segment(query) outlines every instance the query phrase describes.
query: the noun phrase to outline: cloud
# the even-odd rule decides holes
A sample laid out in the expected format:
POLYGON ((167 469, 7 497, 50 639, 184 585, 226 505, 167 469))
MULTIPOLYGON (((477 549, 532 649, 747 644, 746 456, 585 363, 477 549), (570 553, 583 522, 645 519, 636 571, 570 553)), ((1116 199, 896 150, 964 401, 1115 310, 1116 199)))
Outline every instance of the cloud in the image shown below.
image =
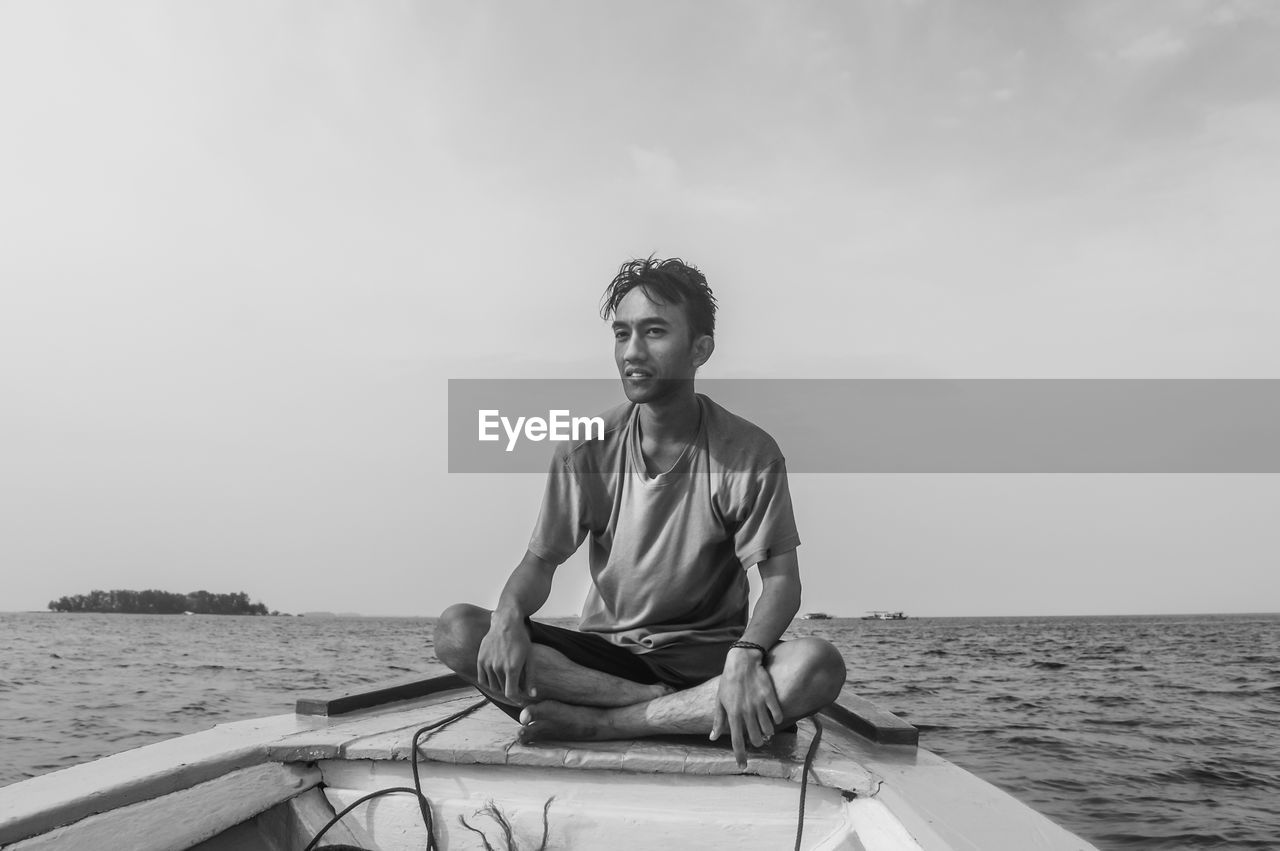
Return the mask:
POLYGON ((739 190, 696 184, 686 179, 676 159, 665 151, 628 144, 626 151, 631 162, 634 184, 640 195, 678 215, 681 211, 701 216, 708 215, 734 217, 748 216, 760 210, 760 203, 739 190))
POLYGON ((1168 29, 1161 29, 1141 36, 1118 50, 1117 54, 1121 59, 1138 64, 1156 62, 1172 58, 1184 53, 1187 48, 1187 42, 1183 38, 1173 35, 1168 29))
POLYGON ((637 181, 642 185, 663 192, 671 192, 677 188, 679 169, 674 159, 666 153, 633 145, 626 147, 637 181))
POLYGON ((1280 7, 1270 0, 1221 0, 1209 4, 1204 8, 1205 20, 1212 25, 1231 26, 1247 22, 1275 22, 1280 19, 1280 7))

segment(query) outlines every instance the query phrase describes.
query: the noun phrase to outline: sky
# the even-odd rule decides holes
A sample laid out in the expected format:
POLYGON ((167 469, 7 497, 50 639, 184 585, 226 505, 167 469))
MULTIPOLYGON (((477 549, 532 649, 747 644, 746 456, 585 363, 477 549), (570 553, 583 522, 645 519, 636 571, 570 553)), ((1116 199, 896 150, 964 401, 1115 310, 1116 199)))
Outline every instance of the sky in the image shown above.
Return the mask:
MULTIPOLYGON (((0 564, 6 576, 0 610, 42 609, 50 599, 100 588, 245 591, 275 610, 430 616, 458 599, 490 605, 528 542, 543 484, 538 476, 448 474, 443 422, 448 378, 610 377, 612 338, 597 313, 599 294, 623 259, 680 255, 705 271, 721 303, 712 378, 1280 378, 1280 52, 1280 8, 1269 2, 1083 2, 623 3, 45 2, 0 2, 0 564)), ((849 615, 886 607, 931 616, 1280 611, 1278 476, 848 475, 793 475, 806 609, 849 615)), ((578 556, 560 569, 547 614, 575 614, 587 585, 578 556)))

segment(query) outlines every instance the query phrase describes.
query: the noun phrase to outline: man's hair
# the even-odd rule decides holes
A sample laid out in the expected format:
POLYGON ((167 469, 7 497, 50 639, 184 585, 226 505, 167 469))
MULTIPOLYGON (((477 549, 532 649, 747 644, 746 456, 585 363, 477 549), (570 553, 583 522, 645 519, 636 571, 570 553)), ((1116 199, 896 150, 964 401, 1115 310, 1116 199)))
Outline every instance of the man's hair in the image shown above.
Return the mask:
POLYGON ((633 259, 622 264, 617 274, 606 289, 602 299, 601 318, 607 319, 613 314, 624 297, 635 288, 640 287, 646 296, 656 302, 683 306, 692 336, 705 335, 714 337, 716 300, 703 274, 695 267, 677 258, 658 260, 651 256, 646 259, 633 259))

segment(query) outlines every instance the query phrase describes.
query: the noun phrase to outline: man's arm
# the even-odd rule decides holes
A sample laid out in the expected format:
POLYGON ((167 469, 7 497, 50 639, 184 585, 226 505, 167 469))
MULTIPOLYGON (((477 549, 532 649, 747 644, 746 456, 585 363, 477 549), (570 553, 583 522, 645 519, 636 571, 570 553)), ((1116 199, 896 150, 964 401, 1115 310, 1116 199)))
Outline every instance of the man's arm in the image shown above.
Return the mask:
POLYGON ((479 645, 477 660, 477 678, 481 687, 495 694, 502 694, 515 704, 526 699, 533 684, 526 668, 531 644, 524 620, 538 611, 548 598, 556 565, 526 550, 525 555, 509 577, 501 593, 498 604, 491 616, 490 629, 479 645))
MULTIPOLYGON (((765 668, 763 654, 756 650, 735 648, 729 651, 719 688, 717 712, 711 735, 712 740, 718 739, 727 726, 739 766, 746 766, 746 740, 759 747, 784 718, 772 680, 765 668)), ((796 550, 763 560, 758 566, 762 582, 762 591, 742 639, 770 649, 775 645, 798 611, 801 599, 801 587, 796 550)))

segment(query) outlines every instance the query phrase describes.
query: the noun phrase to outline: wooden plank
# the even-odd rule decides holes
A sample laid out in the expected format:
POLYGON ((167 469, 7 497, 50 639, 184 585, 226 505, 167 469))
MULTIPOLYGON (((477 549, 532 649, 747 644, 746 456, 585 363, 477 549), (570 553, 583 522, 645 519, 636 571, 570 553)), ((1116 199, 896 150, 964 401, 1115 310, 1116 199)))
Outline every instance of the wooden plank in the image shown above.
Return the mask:
POLYGON ((914 726, 846 688, 836 702, 820 713, 877 744, 918 747, 919 733, 914 726))
MULTIPOLYGON (((490 703, 446 726, 430 732, 420 741, 420 754, 425 759, 444 762, 504 762, 507 748, 515 738, 518 728, 515 722, 490 703)), ((476 694, 463 694, 443 700, 418 710, 411 726, 402 725, 397 730, 385 725, 380 729, 351 727, 360 733, 342 746, 340 753, 343 759, 396 760, 410 759, 413 735, 419 727, 439 722, 475 704, 476 694)))
POLYGON ((319 783, 321 773, 313 766, 290 766, 268 763, 240 770, 184 790, 91 816, 71 824, 6 847, 6 851, 58 851, 62 849, 128 848, 132 851, 166 851, 170 849, 189 848, 239 824, 319 783))
MULTIPOLYGON (((301 761, 305 762, 342 757, 349 745, 360 740, 387 733, 403 734, 406 744, 416 729, 434 720, 445 717, 475 702, 472 695, 444 693, 441 697, 428 701, 407 703, 370 712, 330 718, 319 716, 295 716, 316 724, 317 728, 282 738, 266 746, 267 759, 284 762, 301 761)), ((376 758, 397 758, 389 753, 376 758)))
POLYGON ((317 721, 290 714, 219 725, 212 729, 171 739, 74 766, 0 788, 0 846, 100 813, 184 789, 241 768, 265 762, 267 744, 287 735, 315 725, 317 721))
MULTIPOLYGON (((318 786, 281 803, 260 814, 193 847, 188 851, 244 851, 249 848, 258 851, 296 851, 306 846, 336 814, 318 786)), ((322 848, 339 844, 364 848, 374 848, 373 838, 348 819, 336 823, 325 833, 318 846, 322 848)))
POLYGON ((471 687, 468 683, 456 674, 448 674, 424 679, 417 677, 394 681, 362 690, 329 697, 305 697, 297 700, 295 713, 299 715, 334 716, 406 700, 416 699, 451 690, 471 687))
MULTIPOLYGON (((726 739, 714 744, 699 736, 592 742, 541 742, 523 746, 515 741, 517 724, 491 704, 430 736, 420 748, 422 759, 433 762, 522 766, 552 769, 601 769, 643 774, 680 773, 700 775, 741 774, 799 780, 805 755, 813 736, 813 725, 807 721, 800 722, 798 733, 778 735, 766 747, 749 749, 747 769, 739 769, 726 739)), ((420 717, 412 728, 397 721, 393 730, 388 718, 363 716, 357 721, 339 723, 322 735, 344 731, 345 742, 331 741, 329 759, 380 761, 403 761, 411 758, 410 744, 415 727, 432 719, 420 717), (387 729, 371 733, 380 722, 387 729), (350 738, 358 729, 364 733, 360 738, 350 738)), ((820 749, 813 769, 823 784, 862 793, 872 788, 868 774, 850 757, 830 745, 828 738, 820 749)), ((299 759, 299 753, 316 759, 315 733, 302 734, 269 749, 269 754, 276 759, 299 759)), ((439 717, 446 717, 451 708, 445 705, 432 707, 439 717)), ((466 704, 471 697, 455 697, 449 704, 466 704)), ((864 741, 851 731, 844 730, 845 738, 864 741)))
MULTIPOLYGON (((284 804, 292 818, 291 830, 293 837, 303 840, 286 846, 292 849, 303 847, 337 814, 319 789, 313 789, 292 799, 284 804)), ((347 844, 362 848, 374 848, 373 839, 358 824, 344 820, 337 823, 327 832, 321 842, 321 847, 333 844, 347 844)))

